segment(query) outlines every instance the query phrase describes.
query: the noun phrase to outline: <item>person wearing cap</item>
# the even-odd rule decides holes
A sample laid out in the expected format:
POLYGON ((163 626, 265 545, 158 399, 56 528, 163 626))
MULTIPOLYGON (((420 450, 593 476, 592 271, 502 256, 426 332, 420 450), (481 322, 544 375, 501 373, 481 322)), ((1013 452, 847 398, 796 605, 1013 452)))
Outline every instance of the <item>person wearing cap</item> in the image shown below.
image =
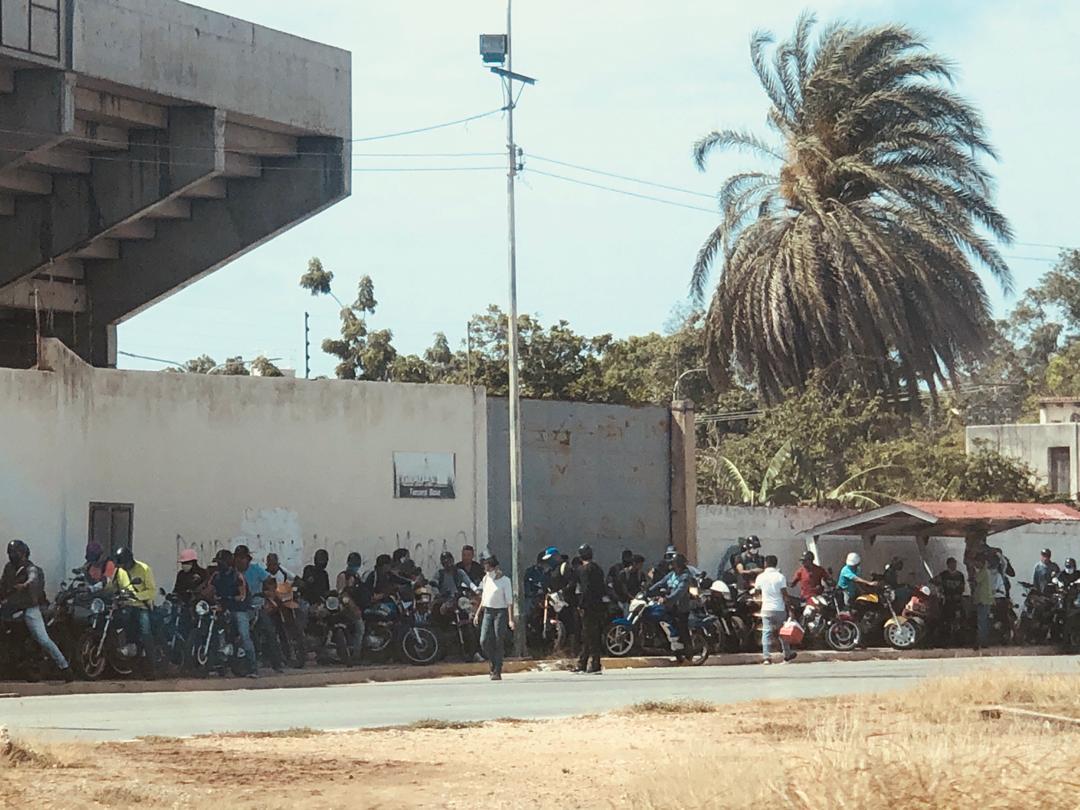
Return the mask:
POLYGON ((255 616, 261 606, 263 584, 270 576, 266 569, 261 565, 254 562, 249 548, 245 544, 240 544, 233 550, 233 563, 239 573, 244 577, 250 599, 250 603, 255 611, 250 615, 255 616))
POLYGON ((578 556, 582 561, 577 573, 578 589, 578 603, 582 614, 581 631, 582 647, 576 671, 591 674, 600 674, 602 670, 601 662, 604 626, 606 622, 607 612, 604 600, 607 593, 603 571, 594 559, 594 552, 589 544, 582 544, 578 550, 578 556))
POLYGON ((793 589, 798 586, 801 599, 806 602, 824 592, 824 585, 828 580, 828 572, 822 567, 816 564, 814 553, 808 550, 803 555, 801 559, 802 564, 791 578, 790 587, 793 589))
POLYGON ((189 548, 181 551, 178 556, 179 569, 174 582, 173 594, 184 604, 190 604, 202 590, 207 582, 208 572, 199 565, 197 550, 189 548))
POLYGON ((664 578, 650 586, 648 594, 659 595, 659 602, 667 609, 670 620, 661 621, 661 627, 664 631, 677 663, 683 664, 686 660, 689 649, 690 637, 689 624, 691 576, 686 557, 680 553, 676 553, 671 559, 670 570, 664 578))
POLYGON ((648 573, 648 578, 650 586, 655 585, 665 580, 672 568, 672 562, 677 554, 677 550, 674 545, 668 544, 662 559, 653 566, 648 573))
POLYGON ((751 589, 756 579, 765 569, 765 558, 760 554, 761 543, 757 535, 751 535, 747 540, 747 547, 737 559, 736 566, 736 571, 738 575, 738 583, 742 589, 747 590, 751 589))
POLYGON ((1044 548, 1041 552, 1041 557, 1039 562, 1035 566, 1032 579, 1032 583, 1038 591, 1044 591, 1046 588, 1060 572, 1059 566, 1052 559, 1052 551, 1048 548, 1044 548))
POLYGON ((736 568, 738 557, 745 551, 747 543, 747 538, 743 537, 739 537, 736 542, 725 549, 721 556, 720 562, 718 566, 716 578, 732 586, 736 585, 737 580, 735 566, 736 568))

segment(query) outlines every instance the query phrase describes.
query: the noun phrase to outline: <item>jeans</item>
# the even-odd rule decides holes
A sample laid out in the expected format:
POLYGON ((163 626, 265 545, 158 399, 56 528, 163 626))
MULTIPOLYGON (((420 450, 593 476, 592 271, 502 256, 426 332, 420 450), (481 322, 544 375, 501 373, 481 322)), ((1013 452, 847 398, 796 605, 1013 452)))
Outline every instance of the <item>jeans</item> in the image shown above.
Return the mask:
POLYGON ((976 644, 977 647, 985 647, 989 645, 990 616, 992 605, 978 604, 976 606, 977 629, 976 644))
POLYGON ((59 669, 64 670, 69 668, 69 664, 58 647, 49 636, 40 608, 35 606, 24 609, 24 621, 30 634, 52 659, 59 669))
POLYGON ((509 630, 509 613, 507 608, 500 609, 484 608, 481 627, 480 642, 485 655, 488 659, 492 674, 501 674, 506 641, 509 630))
POLYGON ((153 632, 152 615, 152 610, 147 608, 128 607, 127 627, 137 635, 144 655, 143 664, 146 671, 151 677, 154 673, 154 664, 156 657, 156 639, 153 632))
POLYGON ((255 649, 252 638, 251 631, 251 614, 247 611, 235 611, 234 616, 236 630, 241 642, 241 645, 250 663, 250 671, 254 673, 257 672, 257 662, 255 649))
POLYGON ((580 670, 601 671, 602 641, 607 614, 604 605, 583 609, 582 616, 582 649, 577 666, 580 670))
POLYGON ((764 660, 769 660, 771 655, 774 637, 778 637, 784 658, 788 659, 791 655, 791 650, 787 641, 778 634, 787 617, 786 611, 770 611, 761 613, 763 626, 762 635, 762 648, 764 660))

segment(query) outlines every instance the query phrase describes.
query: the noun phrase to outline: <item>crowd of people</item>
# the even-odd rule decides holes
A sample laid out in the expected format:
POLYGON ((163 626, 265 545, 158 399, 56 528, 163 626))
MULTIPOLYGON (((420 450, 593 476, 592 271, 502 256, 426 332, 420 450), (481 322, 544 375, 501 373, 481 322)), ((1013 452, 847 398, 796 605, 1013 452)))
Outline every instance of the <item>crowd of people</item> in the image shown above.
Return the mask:
MULTIPOLYGON (((231 550, 221 549, 204 568, 195 549, 180 551, 171 597, 184 606, 203 599, 225 607, 250 664, 249 676, 257 678, 259 659, 279 672, 286 664, 278 641, 292 633, 301 638, 312 606, 321 603, 333 591, 347 596, 355 641, 362 653, 367 609, 427 582, 434 590, 433 615, 443 618, 454 611, 461 593, 474 594, 477 607, 472 620, 480 627, 479 640, 493 679, 501 678, 503 653, 509 633, 523 617, 515 616, 512 584, 494 557, 479 559, 473 546, 464 545, 458 561, 450 550, 441 553, 439 569, 428 579, 403 547, 378 556, 366 573, 359 552, 348 553, 345 568, 331 580, 327 550, 319 549, 299 573, 287 570, 274 552, 258 563, 243 543, 231 550)), ((647 570, 645 558, 629 549, 605 572, 595 560, 592 547, 584 543, 573 558, 552 547, 543 550, 525 573, 525 616, 529 616, 539 598, 555 593, 562 599, 570 643, 580 649, 577 671, 600 673, 604 634, 613 601, 625 612, 633 597, 650 593, 663 601, 675 627, 671 648, 678 656, 688 631, 690 585, 702 577, 673 546, 647 570)), ((760 596, 763 660, 768 663, 778 642, 784 663, 796 657, 780 629, 807 601, 834 587, 849 606, 862 594, 888 586, 900 604, 911 589, 900 580, 904 561, 894 557, 880 575, 863 575, 860 554, 851 552, 835 578, 808 550, 790 579, 780 572, 776 555, 764 555, 759 537, 741 538, 724 552, 716 577, 736 589, 760 596)), ((976 648, 988 645, 990 616, 1009 601, 1014 569, 1003 552, 984 543, 970 545, 962 563, 951 556, 933 582, 940 590, 944 619, 956 618, 965 594, 969 594, 977 619, 976 648)), ((107 553, 97 542, 88 544, 81 572, 89 588, 125 596, 131 631, 143 648, 147 677, 153 677, 155 636, 150 617, 159 594, 153 569, 124 546, 107 553)), ((65 680, 73 677, 69 661, 49 636, 41 609, 47 604, 44 576, 25 542, 16 539, 7 546, 8 561, 0 578, 0 601, 5 611, 19 611, 30 635, 51 658, 65 680)), ((1075 559, 1069 558, 1060 568, 1045 548, 1031 577, 1037 590, 1080 582, 1075 559)))

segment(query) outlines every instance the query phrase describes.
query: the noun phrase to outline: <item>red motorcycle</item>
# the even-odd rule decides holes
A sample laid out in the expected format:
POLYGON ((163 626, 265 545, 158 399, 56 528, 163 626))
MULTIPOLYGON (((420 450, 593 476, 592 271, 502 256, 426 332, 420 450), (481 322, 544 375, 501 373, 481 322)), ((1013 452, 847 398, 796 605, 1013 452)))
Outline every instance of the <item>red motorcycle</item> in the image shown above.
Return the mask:
POLYGON ((884 634, 886 641, 893 647, 900 650, 911 649, 925 642, 930 632, 941 617, 941 597, 934 586, 924 585, 915 590, 900 615, 890 619, 885 623, 884 634))

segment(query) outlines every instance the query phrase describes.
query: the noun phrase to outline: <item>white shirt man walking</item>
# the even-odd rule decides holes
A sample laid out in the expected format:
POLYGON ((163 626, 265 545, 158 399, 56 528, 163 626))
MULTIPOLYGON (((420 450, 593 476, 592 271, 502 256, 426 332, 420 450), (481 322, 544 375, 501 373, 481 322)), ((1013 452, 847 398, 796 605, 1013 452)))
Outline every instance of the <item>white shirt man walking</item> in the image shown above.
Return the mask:
POLYGON ((762 639, 763 664, 770 664, 774 637, 779 637, 784 664, 796 658, 796 653, 792 651, 788 643, 779 633, 788 615, 786 581, 786 577, 777 569, 778 559, 774 554, 765 557, 765 570, 755 578, 754 590, 761 595, 761 614, 763 626, 762 639))

